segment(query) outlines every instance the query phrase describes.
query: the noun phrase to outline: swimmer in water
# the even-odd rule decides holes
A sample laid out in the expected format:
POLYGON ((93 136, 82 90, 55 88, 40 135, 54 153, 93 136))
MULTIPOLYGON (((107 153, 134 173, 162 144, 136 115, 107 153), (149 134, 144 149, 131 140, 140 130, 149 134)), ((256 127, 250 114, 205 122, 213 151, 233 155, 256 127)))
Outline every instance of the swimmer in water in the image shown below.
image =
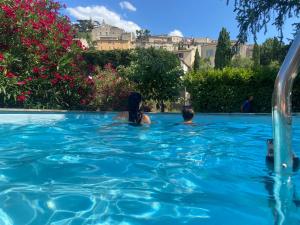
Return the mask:
POLYGON ((150 124, 151 124, 151 122, 150 117, 145 114, 144 113, 141 109, 142 105, 142 95, 137 92, 131 92, 131 93, 128 98, 128 112, 124 112, 120 113, 119 114, 116 118, 117 119, 124 120, 128 120, 129 123, 133 125, 150 124))
POLYGON ((184 120, 184 124, 193 124, 193 120, 192 122, 194 116, 194 112, 192 108, 189 106, 184 106, 182 109, 182 116, 184 120))

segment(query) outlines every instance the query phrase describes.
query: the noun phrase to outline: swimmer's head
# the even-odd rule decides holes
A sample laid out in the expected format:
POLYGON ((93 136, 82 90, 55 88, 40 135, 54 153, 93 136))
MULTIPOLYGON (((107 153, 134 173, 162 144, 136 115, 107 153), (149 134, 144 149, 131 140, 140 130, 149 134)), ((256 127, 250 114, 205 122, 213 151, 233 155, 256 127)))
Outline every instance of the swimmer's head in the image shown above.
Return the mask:
POLYGON ((182 115, 185 122, 190 121, 192 120, 194 116, 194 112, 192 108, 189 106, 184 106, 182 110, 182 115))

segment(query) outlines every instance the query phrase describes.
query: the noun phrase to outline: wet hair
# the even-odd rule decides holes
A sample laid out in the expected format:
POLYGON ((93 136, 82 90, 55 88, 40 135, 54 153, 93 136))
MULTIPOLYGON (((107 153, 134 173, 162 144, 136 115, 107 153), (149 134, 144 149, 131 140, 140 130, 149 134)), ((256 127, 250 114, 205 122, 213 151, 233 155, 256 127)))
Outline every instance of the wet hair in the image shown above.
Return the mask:
POLYGON ((131 92, 128 98, 128 105, 129 119, 128 117, 129 122, 137 124, 141 124, 142 120, 143 114, 141 110, 140 105, 142 101, 142 95, 137 92, 131 92))
POLYGON ((193 109, 189 106, 184 106, 182 109, 182 114, 184 121, 188 121, 192 120, 194 116, 194 112, 193 109))

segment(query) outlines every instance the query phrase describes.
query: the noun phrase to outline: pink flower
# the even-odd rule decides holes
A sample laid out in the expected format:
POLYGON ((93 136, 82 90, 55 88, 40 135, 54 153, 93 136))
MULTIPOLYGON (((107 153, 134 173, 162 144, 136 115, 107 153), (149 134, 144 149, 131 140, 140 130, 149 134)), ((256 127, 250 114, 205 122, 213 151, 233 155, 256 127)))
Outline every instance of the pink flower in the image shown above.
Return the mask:
POLYGON ((0 54, 0 61, 3 61, 4 60, 4 56, 1 52, 0 54))
POLYGON ((58 79, 53 79, 52 78, 51 83, 53 86, 57 84, 58 83, 58 79))
POLYGON ((45 79, 49 78, 48 77, 47 75, 40 75, 40 78, 45 79))
POLYGON ((18 81, 17 84, 19 86, 21 86, 26 85, 26 81, 18 81))
POLYGON ((17 97, 17 101, 22 102, 24 102, 25 101, 27 97, 23 94, 18 96, 17 97))
POLYGON ((87 101, 85 99, 81 99, 80 102, 81 105, 86 105, 87 101))
POLYGON ((34 67, 32 71, 34 73, 39 73, 39 71, 40 71, 38 67, 34 67))
POLYGON ((8 78, 14 78, 17 76, 15 74, 11 72, 7 72, 5 76, 8 78))

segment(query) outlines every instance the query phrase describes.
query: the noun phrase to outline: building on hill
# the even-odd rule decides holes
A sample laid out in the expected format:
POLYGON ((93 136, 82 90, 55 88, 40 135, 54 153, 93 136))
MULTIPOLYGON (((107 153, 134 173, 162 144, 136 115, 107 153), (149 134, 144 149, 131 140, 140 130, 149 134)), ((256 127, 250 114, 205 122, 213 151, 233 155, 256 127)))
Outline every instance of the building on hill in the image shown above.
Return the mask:
POLYGON ((114 50, 118 49, 120 50, 133 49, 134 47, 134 43, 130 41, 126 40, 111 40, 107 39, 109 40, 103 40, 95 41, 94 44, 95 49, 101 51, 114 50))
MULTIPOLYGON (((91 40, 96 50, 110 50, 119 49, 123 50, 137 48, 149 48, 164 49, 168 51, 174 52, 189 68, 193 67, 196 49, 198 49, 201 58, 209 59, 211 65, 214 66, 215 54, 216 53, 217 41, 211 39, 207 37, 193 38, 189 38, 176 36, 162 35, 148 35, 141 39, 136 39, 135 34, 131 32, 127 32, 120 28, 106 24, 103 20, 102 24, 89 21, 89 23, 80 21, 85 26, 92 23, 94 27, 90 34, 91 40)), ((247 57, 250 58, 252 57, 253 45, 249 45, 245 44, 240 46, 237 50, 237 55, 243 58, 247 57)), ((232 46, 237 42, 232 41, 232 46)))
POLYGON ((140 40, 136 40, 136 47, 141 48, 148 48, 152 47, 158 49, 165 49, 169 51, 173 51, 177 49, 178 49, 178 44, 184 39, 181 37, 176 36, 160 35, 152 35, 140 40))
POLYGON ((91 33, 91 38, 93 43, 96 50, 104 50, 125 49, 130 49, 134 48, 134 43, 135 37, 134 33, 130 32, 126 32, 122 29, 114 26, 109 25, 104 22, 103 23, 93 29, 91 33))

